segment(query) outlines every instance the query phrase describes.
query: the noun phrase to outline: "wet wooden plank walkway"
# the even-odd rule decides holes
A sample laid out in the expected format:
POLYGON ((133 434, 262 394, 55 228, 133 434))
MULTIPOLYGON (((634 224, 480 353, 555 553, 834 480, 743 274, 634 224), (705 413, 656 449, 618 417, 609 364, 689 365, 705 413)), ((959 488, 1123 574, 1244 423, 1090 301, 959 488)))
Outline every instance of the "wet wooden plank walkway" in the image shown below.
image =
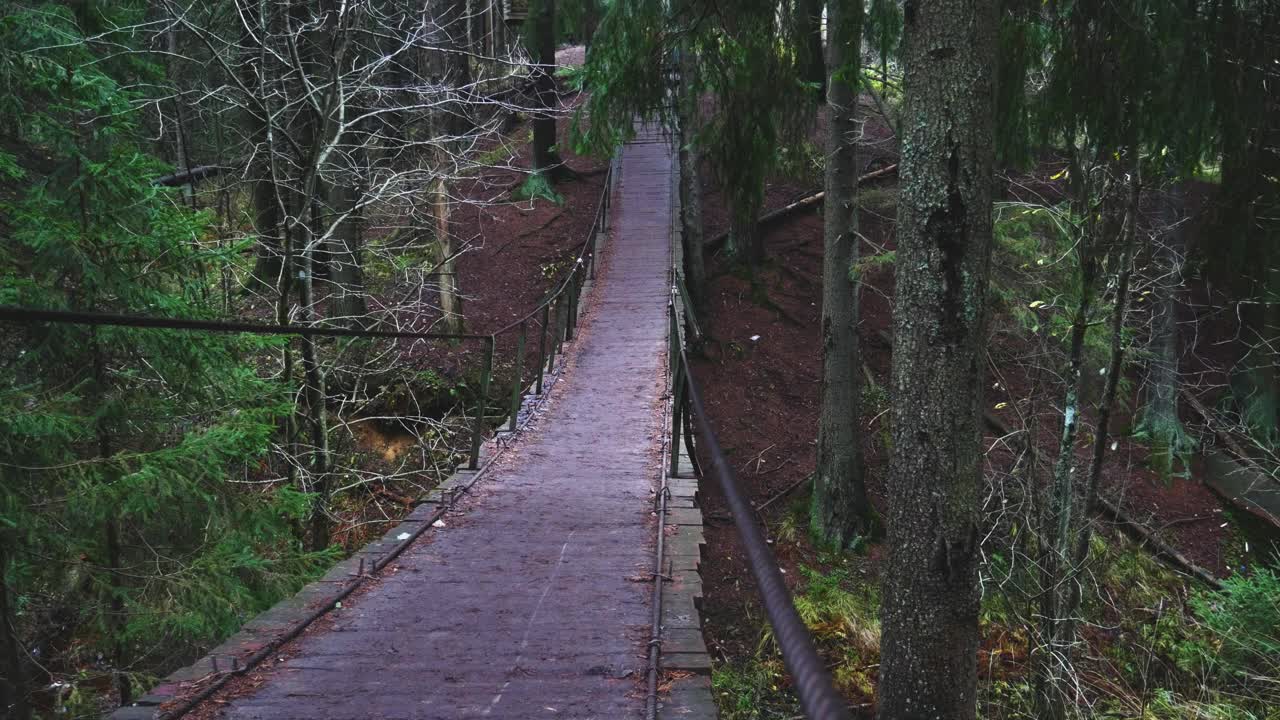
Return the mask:
POLYGON ((447 527, 428 533, 394 563, 395 569, 333 613, 331 627, 312 631, 293 644, 256 690, 229 701, 221 714, 240 719, 397 718, 640 718, 644 713, 653 544, 652 491, 660 478, 670 232, 671 148, 650 132, 623 150, 609 243, 587 314, 571 350, 567 370, 538 419, 477 485, 447 527))

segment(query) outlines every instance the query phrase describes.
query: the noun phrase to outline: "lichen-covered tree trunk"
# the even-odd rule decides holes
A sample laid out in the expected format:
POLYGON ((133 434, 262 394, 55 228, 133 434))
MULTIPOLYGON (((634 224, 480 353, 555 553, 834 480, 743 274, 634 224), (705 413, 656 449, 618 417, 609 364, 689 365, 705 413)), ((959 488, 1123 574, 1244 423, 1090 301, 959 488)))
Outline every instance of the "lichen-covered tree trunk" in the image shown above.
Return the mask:
MULTIPOLYGON (((432 111, 429 124, 434 141, 433 148, 436 177, 429 189, 432 222, 441 314, 446 332, 462 333, 465 326, 451 226, 451 204, 449 179, 454 171, 453 153, 459 143, 455 140, 470 128, 470 120, 461 107, 446 107, 432 111)), ((429 50, 427 60, 434 72, 456 87, 465 87, 469 82, 470 73, 464 53, 465 5, 459 0, 439 0, 432 8, 434 22, 439 30, 433 34, 433 44, 447 51, 429 50)))
POLYGON ((827 51, 828 88, 827 93, 828 121, 826 147, 822 321, 823 367, 822 399, 810 523, 816 536, 831 546, 842 547, 869 529, 869 512, 864 484, 857 424, 860 414, 858 374, 861 363, 856 325, 858 320, 858 287, 849 274, 859 255, 857 228, 856 112, 857 96, 852 80, 857 77, 860 52, 861 0, 830 0, 828 7, 828 32, 832 40, 827 51))
POLYGON ((447 182, 442 177, 433 184, 431 203, 435 226, 435 243, 437 272, 441 313, 446 332, 457 333, 464 333, 465 324, 460 293, 458 284, 456 259, 450 231, 450 209, 447 182))
POLYGON ((981 497, 980 418, 985 359, 986 303, 990 258, 996 5, 978 0, 909 0, 904 9, 904 104, 902 130, 892 377, 892 452, 888 482, 888 553, 882 591, 882 635, 878 717, 887 720, 931 719, 964 720, 974 718, 978 643, 978 514, 981 497))
POLYGON ((696 78, 697 68, 691 46, 687 43, 679 52, 680 82, 677 92, 678 121, 681 134, 679 148, 682 237, 684 244, 684 261, 687 286, 695 306, 701 306, 705 300, 705 285, 704 234, 702 208, 702 191, 700 171, 700 153, 691 139, 697 133, 699 118, 697 102, 696 78))

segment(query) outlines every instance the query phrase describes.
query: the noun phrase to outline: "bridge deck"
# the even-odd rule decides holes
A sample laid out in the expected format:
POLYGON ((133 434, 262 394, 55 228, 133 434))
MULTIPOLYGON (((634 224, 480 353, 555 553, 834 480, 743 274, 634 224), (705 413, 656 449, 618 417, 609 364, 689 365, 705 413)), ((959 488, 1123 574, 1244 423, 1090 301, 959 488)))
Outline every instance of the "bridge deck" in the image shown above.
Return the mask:
POLYGON ((378 583, 334 612, 332 627, 300 638, 256 691, 228 702, 222 713, 231 718, 637 718, 643 715, 650 605, 653 532, 651 491, 659 478, 669 256, 670 146, 650 137, 624 148, 609 245, 565 380, 557 383, 543 416, 475 487, 462 512, 407 550, 378 583))

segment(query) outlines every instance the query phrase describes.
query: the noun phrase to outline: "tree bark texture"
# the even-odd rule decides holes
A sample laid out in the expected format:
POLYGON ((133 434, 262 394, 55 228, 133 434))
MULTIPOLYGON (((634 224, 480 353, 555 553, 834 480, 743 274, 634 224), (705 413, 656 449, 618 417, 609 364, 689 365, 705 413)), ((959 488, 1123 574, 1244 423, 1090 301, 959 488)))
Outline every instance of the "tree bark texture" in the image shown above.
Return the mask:
POLYGON ((533 29, 538 67, 535 72, 534 87, 537 108, 533 120, 533 153, 534 171, 548 174, 548 180, 560 172, 561 160, 554 148, 556 144, 556 119, 554 113, 557 103, 557 97, 553 73, 556 67, 555 52, 555 0, 540 0, 534 19, 535 25, 533 29))
MULTIPOLYGON (((1038 627, 1032 652, 1038 717, 1055 720, 1065 717, 1064 682, 1070 670, 1072 638, 1063 635, 1065 617, 1063 611, 1067 604, 1076 569, 1072 564, 1072 542, 1078 522, 1084 519, 1078 507, 1079 490, 1076 484, 1076 443, 1079 430, 1084 383, 1083 368, 1086 334, 1088 330, 1101 245, 1092 213, 1084 213, 1082 233, 1077 244, 1079 263, 1079 298, 1073 315, 1067 366, 1063 374, 1066 384, 1058 456, 1055 462, 1051 490, 1039 522, 1041 542, 1038 627)), ((1080 178, 1076 206, 1087 209, 1093 207, 1092 197, 1097 185, 1085 178, 1080 178)))
POLYGON ((680 82, 677 101, 678 120, 681 134, 679 146, 682 236, 684 244, 685 277, 695 308, 704 304, 706 276, 704 253, 704 232, 702 210, 702 189, 700 173, 700 154, 692 139, 699 126, 696 85, 697 69, 690 44, 686 43, 680 51, 680 82))
POLYGON ((1182 284, 1182 266, 1185 249, 1185 233, 1180 224, 1183 219, 1184 192, 1179 185, 1170 188, 1162 199, 1162 219, 1168 230, 1156 242, 1154 261, 1158 275, 1154 286, 1155 305, 1150 346, 1151 358, 1148 369, 1148 394, 1141 424, 1148 434, 1151 442, 1153 463, 1162 476, 1171 474, 1183 449, 1183 430, 1178 416, 1177 397, 1179 382, 1179 353, 1177 307, 1182 284))
POLYGON ((4 543, 9 541, 0 537, 0 571, 0 624, 0 671, 0 711, 13 720, 26 720, 31 717, 31 709, 28 699, 29 688, 20 641, 16 634, 13 613, 13 604, 6 579, 10 561, 4 543))
POLYGON ((439 266, 438 277, 441 314, 447 333, 463 333, 465 326, 461 296, 459 291, 456 260, 450 230, 450 211, 447 182, 441 177, 434 184, 432 192, 432 208, 435 224, 435 240, 434 245, 436 252, 435 262, 439 266))
POLYGON ((270 158, 275 149, 270 136, 271 126, 265 101, 275 80, 268 68, 268 54, 258 36, 266 33, 273 20, 255 2, 244 5, 246 15, 244 31, 241 36, 241 47, 247 48, 238 68, 242 84, 252 92, 254 98, 264 100, 261 104, 250 101, 243 112, 243 132, 249 144, 253 162, 248 169, 252 196, 251 211, 254 231, 257 237, 256 256, 253 278, 262 289, 273 289, 280 285, 280 275, 291 273, 292 269, 286 266, 281 249, 280 227, 283 222, 270 158))
POLYGON ((357 207, 361 197, 361 189, 355 186, 355 173, 343 173, 341 181, 328 189, 328 204, 334 219, 346 215, 331 231, 327 250, 325 267, 330 288, 329 301, 329 314, 331 319, 346 326, 357 326, 368 309, 363 282, 362 251, 363 237, 363 214, 357 207))
MULTIPOLYGON (((805 44, 802 50, 803 80, 818 85, 820 95, 826 90, 828 79, 828 70, 824 64, 822 26, 823 0, 802 0, 796 9, 800 15, 798 19, 802 27, 805 44)), ((828 7, 828 38, 836 35, 833 31, 832 11, 828 7)), ((858 8, 859 15, 862 8, 858 8)))
POLYGON ((896 291, 894 305, 892 449, 889 477, 888 558, 882 593, 882 641, 878 717, 888 720, 931 719, 964 720, 974 718, 978 639, 978 515, 981 492, 980 419, 985 360, 986 304, 990 257, 996 4, 976 0, 908 0, 904 10, 904 109, 902 119, 901 197, 898 214, 896 291))
POLYGON ((862 460, 857 425, 861 415, 858 378, 861 364, 858 336, 858 284, 849 278, 859 253, 856 189, 858 176, 856 167, 857 95, 851 79, 857 76, 860 52, 861 0, 830 0, 828 11, 830 44, 827 51, 827 104, 829 113, 826 146, 822 320, 823 380, 811 522, 813 531, 825 543, 840 548, 869 530, 869 511, 863 479, 862 460))
MULTIPOLYGON (((453 171, 453 147, 458 144, 453 139, 469 130, 470 120, 462 111, 464 106, 460 102, 456 107, 434 110, 429 125, 436 140, 434 144, 436 179, 432 182, 430 203, 434 232, 435 263, 440 267, 437 277, 442 318, 446 332, 459 333, 464 332, 464 319, 451 231, 451 205, 448 180, 453 171)), ((432 44, 444 48, 445 52, 429 50, 427 60, 434 74, 446 78, 446 82, 464 87, 470 75, 465 56, 458 51, 465 45, 463 36, 465 4, 460 0, 442 0, 434 6, 435 22, 439 29, 432 44)))

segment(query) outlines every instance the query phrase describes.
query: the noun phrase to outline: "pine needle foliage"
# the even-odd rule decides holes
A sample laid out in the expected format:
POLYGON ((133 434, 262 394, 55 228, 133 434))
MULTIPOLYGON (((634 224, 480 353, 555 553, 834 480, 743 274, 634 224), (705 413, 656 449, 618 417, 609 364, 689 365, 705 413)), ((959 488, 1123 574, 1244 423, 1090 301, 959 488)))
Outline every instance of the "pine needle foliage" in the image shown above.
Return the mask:
POLYGON ((608 152, 634 135, 636 118, 662 122, 670 111, 671 72, 676 51, 693 53, 697 70, 695 95, 715 105, 705 125, 691 133, 690 142, 705 151, 726 194, 732 226, 729 251, 759 255, 752 246, 755 221, 763 204, 765 178, 780 168, 786 155, 780 149, 798 143, 814 111, 814 88, 802 81, 801 56, 795 49, 803 46, 802 29, 789 14, 779 14, 777 5, 763 0, 748 0, 731 6, 694 0, 669 5, 655 0, 618 0, 610 6, 597 31, 596 40, 576 81, 593 92, 574 120, 574 136, 581 151, 608 152))
MULTIPOLYGON (((68 679, 102 667, 121 673, 168 667, 235 630, 242 622, 300 585, 330 559, 328 553, 303 553, 293 531, 310 506, 306 495, 267 483, 234 482, 253 479, 290 400, 252 359, 280 341, 179 331, 67 325, 27 325, 6 328, 0 348, 0 538, 13 624, 22 647, 60 651, 40 669, 68 679)), ((126 27, 142 18, 143 3, 10 6, 0 21, 0 81, 7 90, 0 101, 3 242, 0 246, 0 304, 192 318, 214 318, 210 282, 233 257, 209 241, 210 219, 151 181, 169 170, 149 155, 135 87, 156 79, 161 71, 128 52, 98 53, 93 47, 130 48, 130 36, 97 35, 102 45, 85 42, 96 28, 126 27)))

